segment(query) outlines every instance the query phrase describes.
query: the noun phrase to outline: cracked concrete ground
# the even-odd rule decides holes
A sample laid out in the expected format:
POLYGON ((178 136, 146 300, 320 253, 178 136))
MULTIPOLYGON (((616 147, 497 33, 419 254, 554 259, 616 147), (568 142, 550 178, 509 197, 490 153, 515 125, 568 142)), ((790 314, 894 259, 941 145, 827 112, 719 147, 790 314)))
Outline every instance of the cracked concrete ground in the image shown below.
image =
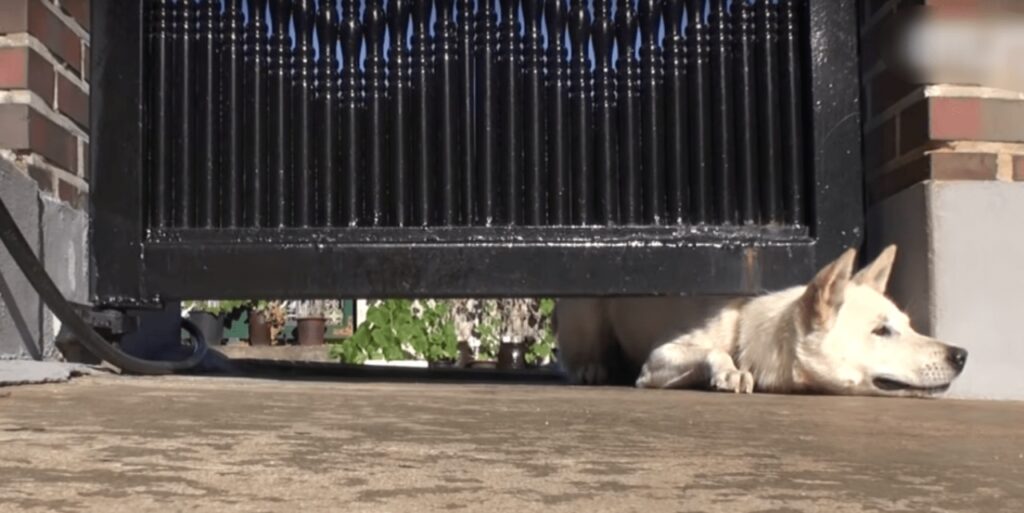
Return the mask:
POLYGON ((90 376, 66 384, 0 389, 0 512, 293 511, 641 512, 925 511, 1024 512, 1024 403, 780 396, 525 385, 273 381, 229 378, 90 376))

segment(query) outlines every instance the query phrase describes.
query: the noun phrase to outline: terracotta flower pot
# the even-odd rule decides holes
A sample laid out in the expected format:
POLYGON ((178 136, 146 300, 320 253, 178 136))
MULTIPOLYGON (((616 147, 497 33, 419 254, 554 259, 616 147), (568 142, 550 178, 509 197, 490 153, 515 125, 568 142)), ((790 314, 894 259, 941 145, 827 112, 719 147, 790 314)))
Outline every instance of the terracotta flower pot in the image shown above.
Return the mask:
POLYGON ((262 314, 255 311, 250 311, 248 319, 249 341, 250 345, 255 346, 268 346, 272 345, 271 328, 262 314))
POLYGON ((297 341, 299 345, 307 346, 314 345, 323 345, 326 325, 326 319, 322 318, 301 318, 297 320, 297 341))

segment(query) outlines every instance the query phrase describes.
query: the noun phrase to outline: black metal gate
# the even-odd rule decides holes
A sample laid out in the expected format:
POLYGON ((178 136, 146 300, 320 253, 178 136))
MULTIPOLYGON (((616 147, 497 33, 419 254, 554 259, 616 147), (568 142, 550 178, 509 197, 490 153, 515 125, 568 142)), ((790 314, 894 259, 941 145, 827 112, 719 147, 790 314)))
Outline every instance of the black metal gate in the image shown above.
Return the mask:
POLYGON ((817 265, 859 240, 862 216, 855 0, 452 0, 93 0, 92 70, 94 299, 103 304, 128 304, 183 297, 281 297, 751 293, 804 280, 817 265))

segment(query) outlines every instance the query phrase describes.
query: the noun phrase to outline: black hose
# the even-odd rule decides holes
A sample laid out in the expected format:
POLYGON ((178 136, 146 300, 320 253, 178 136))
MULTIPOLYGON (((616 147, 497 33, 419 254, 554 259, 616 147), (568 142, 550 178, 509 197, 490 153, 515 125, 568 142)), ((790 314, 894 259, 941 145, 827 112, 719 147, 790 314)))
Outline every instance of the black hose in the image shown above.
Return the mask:
POLYGON ((92 354, 129 373, 153 375, 166 374, 193 368, 202 361, 209 349, 199 329, 190 321, 183 319, 182 326, 191 334, 195 349, 188 358, 180 361, 155 361, 142 359, 126 354, 103 338, 87 323, 78 314, 53 282, 25 239, 4 202, 0 198, 0 238, 18 266, 47 306, 54 314, 79 340, 92 354))

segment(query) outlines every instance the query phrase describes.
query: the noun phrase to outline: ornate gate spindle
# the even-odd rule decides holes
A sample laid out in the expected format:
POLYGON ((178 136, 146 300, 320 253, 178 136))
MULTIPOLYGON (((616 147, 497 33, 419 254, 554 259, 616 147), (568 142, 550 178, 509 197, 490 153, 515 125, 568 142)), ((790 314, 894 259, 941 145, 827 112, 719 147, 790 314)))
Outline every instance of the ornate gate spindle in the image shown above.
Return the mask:
POLYGON ((316 81, 316 113, 317 128, 315 149, 316 154, 318 205, 318 222, 323 226, 334 226, 337 221, 337 178, 338 165, 337 158, 339 137, 337 123, 338 106, 337 87, 338 77, 337 36, 338 22, 336 0, 322 0, 316 18, 317 34, 319 50, 318 55, 316 81))
POLYGON ((498 56, 501 80, 500 89, 501 118, 502 122, 500 133, 501 171, 504 179, 501 185, 504 191, 503 212, 504 221, 511 225, 520 224, 522 219, 523 186, 522 175, 523 154, 522 133, 522 75, 520 67, 521 53, 519 14, 520 0, 501 0, 502 18, 499 28, 499 49, 498 56))
POLYGON ((192 116, 193 110, 193 36, 191 28, 194 22, 194 4, 190 2, 177 2, 176 7, 175 26, 173 27, 176 39, 174 61, 175 78, 173 103, 177 126, 174 155, 175 213, 175 226, 183 228, 191 227, 194 221, 193 206, 193 141, 194 137, 192 116))
POLYGON ((244 140, 246 161, 245 190, 245 209, 246 225, 259 228, 264 222, 264 207, 266 190, 267 143, 266 138, 267 108, 266 86, 267 58, 267 27, 264 15, 267 5, 267 0, 249 0, 244 53, 245 57, 245 88, 246 92, 244 117, 246 130, 244 140))
POLYGON ((526 197, 525 223, 529 225, 544 225, 546 220, 545 189, 545 125, 543 72, 544 64, 544 51, 541 30, 542 0, 523 0, 523 9, 525 25, 524 46, 523 99, 524 129, 524 166, 526 197))
POLYGON ((739 218, 742 223, 749 224, 758 222, 758 173, 757 91, 755 72, 754 11, 746 0, 734 2, 732 7, 734 28, 734 67, 736 118, 737 172, 737 195, 739 210, 739 218))
POLYGON ((689 144, 687 110, 687 95, 685 42, 681 33, 681 28, 684 0, 666 0, 663 7, 665 28, 663 43, 665 55, 664 93, 665 109, 665 144, 666 148, 665 159, 667 198, 667 214, 669 223, 682 224, 687 218, 688 196, 689 192, 688 157, 687 149, 689 144))
POLYGON ((782 152, 785 198, 786 224, 804 224, 804 190, 806 186, 804 174, 804 161, 802 96, 800 69, 802 65, 800 52, 799 19, 800 0, 781 0, 779 6, 781 21, 781 45, 780 67, 782 71, 781 98, 781 121, 782 137, 785 142, 782 152))
POLYGON ((590 18, 587 6, 588 0, 571 0, 569 29, 572 52, 572 59, 570 65, 570 84, 572 149, 571 158, 573 173, 573 223, 580 225, 592 224, 593 171, 592 136, 591 123, 590 60, 589 56, 590 18))
POLYGON ((734 120, 733 115, 731 29, 726 8, 726 0, 712 0, 712 10, 709 17, 710 22, 712 90, 711 100, 713 107, 713 158, 716 164, 714 185, 717 220, 722 223, 733 225, 736 221, 735 196, 735 149, 733 135, 734 120))
POLYGON ((198 44, 196 76, 197 110, 197 119, 196 152, 194 164, 198 182, 198 205, 197 224, 205 229, 217 226, 218 172, 217 152, 219 147, 218 140, 218 113, 220 102, 218 91, 218 51, 219 3, 214 0, 201 0, 198 4, 199 16, 195 25, 196 39, 198 44))
POLYGON ((412 69, 413 112, 412 117, 414 126, 412 155, 414 202, 415 213, 413 222, 424 226, 434 223, 432 202, 435 194, 436 179, 433 160, 436 130, 433 105, 435 101, 431 84, 433 62, 431 53, 432 45, 429 22, 431 12, 432 0, 413 0, 412 69))
POLYGON ((314 131, 312 105, 313 81, 315 71, 312 53, 313 14, 311 4, 312 0, 293 0, 293 7, 296 44, 292 59, 292 102, 293 114, 291 130, 293 158, 294 214, 294 225, 302 227, 309 227, 315 215, 313 195, 315 170, 313 161, 312 142, 314 131))
POLYGON ((436 57, 436 89, 438 98, 437 121, 438 143, 437 167, 440 177, 439 192, 440 190, 439 222, 445 226, 454 226, 458 221, 458 179, 462 174, 458 151, 460 133, 459 126, 459 82, 457 55, 458 37, 453 17, 454 0, 436 0, 437 11, 434 32, 438 42, 436 57))
POLYGON ((243 138, 244 114, 242 90, 243 84, 242 25, 243 21, 241 0, 227 0, 222 27, 223 52, 221 61, 223 73, 221 110, 222 122, 222 159, 221 218, 223 226, 236 227, 241 225, 241 206, 243 155, 243 138))
POLYGON ((689 149, 691 160, 690 170, 691 210, 691 218, 693 222, 702 224, 711 221, 711 177, 712 161, 711 157, 712 139, 708 28, 704 14, 704 0, 690 0, 687 7, 688 79, 688 85, 690 116, 690 142, 689 149))
POLYGON ((547 116, 547 164, 549 184, 549 222, 553 225, 566 225, 571 223, 570 208, 570 141, 568 125, 568 102, 567 51, 564 42, 566 23, 566 6, 564 0, 547 0, 545 18, 548 37, 547 116))
POLYGON ((479 174, 479 208, 477 214, 479 221, 486 225, 490 225, 495 222, 496 210, 497 184, 495 180, 498 166, 498 76, 496 62, 497 29, 496 24, 495 0, 479 0, 476 24, 476 103, 476 125, 477 133, 476 142, 477 156, 476 169, 479 174))
POLYGON ((291 154, 290 142, 291 132, 291 76, 290 69, 291 39, 289 35, 290 8, 291 0, 270 0, 271 16, 273 23, 269 70, 269 141, 269 191, 271 199, 269 207, 270 225, 277 228, 289 226, 291 219, 289 212, 289 200, 291 196, 290 177, 291 162, 289 161, 291 154))
POLYGON ((595 16, 593 25, 594 47, 596 66, 594 79, 595 125, 595 156, 597 200, 597 217, 600 222, 611 225, 618 223, 617 146, 615 124, 616 118, 615 79, 612 63, 612 47, 614 39, 610 0, 595 0, 594 7, 595 16))
POLYGON ((383 0, 368 0, 365 10, 366 52, 365 63, 366 83, 366 124, 367 148, 366 162, 367 174, 367 190, 369 197, 368 211, 369 224, 376 226, 384 225, 387 221, 386 195, 387 191, 386 172, 388 165, 388 140, 387 95, 383 52, 385 23, 383 0))
POLYGON ((348 226, 355 226, 360 223, 363 212, 361 201, 366 195, 360 177, 363 172, 363 122, 363 78, 360 64, 363 35, 362 26, 359 19, 359 10, 360 0, 342 0, 342 15, 340 28, 344 65, 341 74, 338 98, 341 103, 341 156, 342 223, 348 226))
POLYGON ((774 6, 770 0, 758 0, 756 18, 757 74, 758 83, 759 161, 762 170, 760 184, 762 211, 765 221, 769 223, 779 223, 783 221, 781 192, 782 180, 780 174, 781 162, 780 119, 778 100, 778 55, 777 18, 774 6))
POLYGON ((170 123, 171 109, 172 45, 170 0, 157 0, 151 8, 150 17, 150 30, 148 39, 149 51, 153 60, 149 77, 152 113, 148 135, 152 148, 149 158, 150 175, 149 194, 151 208, 148 214, 150 226, 161 228, 169 226, 171 220, 170 207, 171 181, 169 165, 172 153, 171 146, 171 128, 170 123))
POLYGON ((641 129, 644 201, 644 221, 649 224, 662 224, 664 217, 663 138, 662 126, 661 77, 662 66, 661 59, 661 50, 657 42, 658 24, 661 12, 660 4, 662 0, 640 0, 639 10, 641 34, 641 100, 642 106, 641 129))
POLYGON ((619 0, 617 5, 616 22, 618 45, 618 130, 619 138, 618 151, 620 179, 621 221, 625 224, 640 224, 642 217, 642 211, 640 178, 640 78, 636 44, 639 20, 632 0, 619 0))

